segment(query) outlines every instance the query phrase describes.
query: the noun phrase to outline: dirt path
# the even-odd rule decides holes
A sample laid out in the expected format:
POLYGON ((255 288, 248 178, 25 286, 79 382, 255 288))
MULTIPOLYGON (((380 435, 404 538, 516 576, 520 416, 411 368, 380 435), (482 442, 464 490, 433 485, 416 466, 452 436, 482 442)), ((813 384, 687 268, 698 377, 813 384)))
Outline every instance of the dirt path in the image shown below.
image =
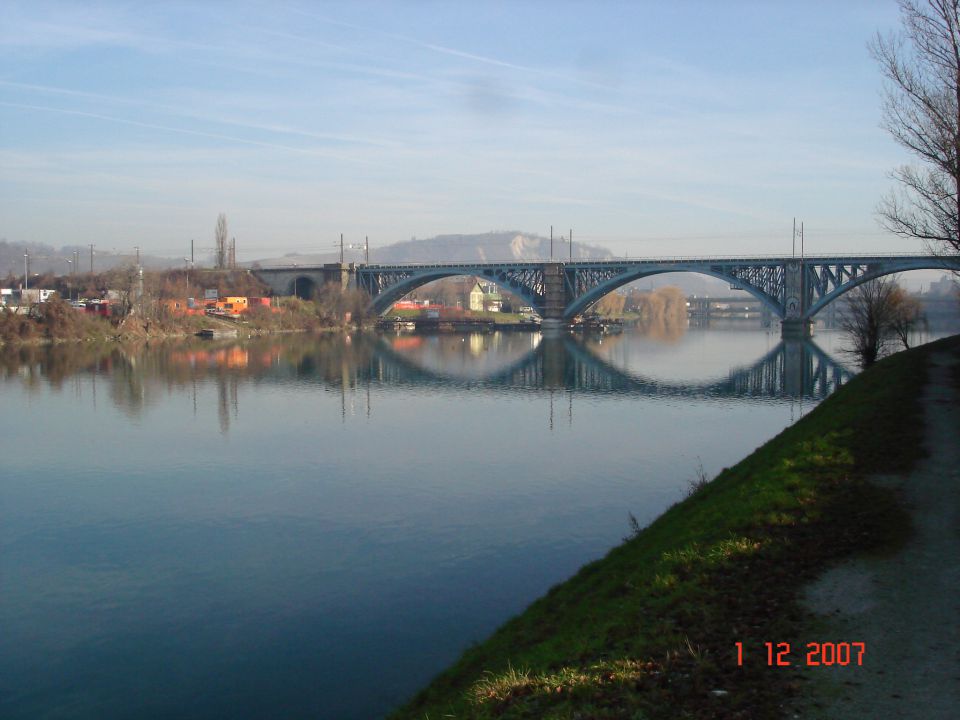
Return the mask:
POLYGON ((877 478, 878 482, 898 488, 913 520, 914 534, 903 548, 893 556, 854 560, 831 570, 805 590, 806 604, 822 618, 807 641, 866 642, 863 667, 810 668, 816 697, 807 707, 792 714, 799 718, 914 718, 918 719, 960 718, 960 406, 951 374, 953 358, 945 353, 935 355, 924 397, 927 452, 931 453, 907 478, 877 478))

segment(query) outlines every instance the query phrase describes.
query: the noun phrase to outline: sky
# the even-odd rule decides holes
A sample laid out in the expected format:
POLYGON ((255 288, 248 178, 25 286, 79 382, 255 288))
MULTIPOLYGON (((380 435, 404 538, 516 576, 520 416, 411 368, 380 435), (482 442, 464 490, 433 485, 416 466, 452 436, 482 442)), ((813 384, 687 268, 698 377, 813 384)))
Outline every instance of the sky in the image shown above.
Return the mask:
POLYGON ((880 127, 882 78, 866 47, 873 34, 898 29, 900 12, 892 0, 709 2, 346 2, 48 2, 0 1, 0 239, 85 246, 182 258, 195 239, 198 255, 212 248, 217 215, 224 212, 241 261, 292 253, 329 252, 340 237, 358 246, 369 235, 372 262, 378 245, 442 234, 516 230, 544 235, 573 230, 575 239, 633 257, 790 253, 793 219, 804 224, 806 252, 920 252, 922 244, 883 232, 876 219, 876 203, 894 186, 888 172, 911 159, 880 127))

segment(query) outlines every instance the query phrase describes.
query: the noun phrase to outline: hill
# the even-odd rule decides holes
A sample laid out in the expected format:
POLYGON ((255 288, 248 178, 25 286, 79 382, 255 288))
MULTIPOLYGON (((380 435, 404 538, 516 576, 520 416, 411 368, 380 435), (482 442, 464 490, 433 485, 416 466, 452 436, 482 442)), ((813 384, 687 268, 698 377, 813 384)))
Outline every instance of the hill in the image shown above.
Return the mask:
MULTIPOLYGON (((75 269, 80 272, 88 272, 90 268, 90 246, 65 245, 59 249, 40 243, 9 242, 5 240, 0 240, 0 278, 10 275, 21 278, 25 270, 25 253, 29 253, 29 268, 31 276, 48 274, 63 275, 71 273, 75 252, 79 253, 79 267, 75 269)), ((135 254, 131 253, 124 254, 94 248, 93 269, 98 272, 120 266, 129 265, 135 262, 135 254)), ((140 260, 144 268, 157 270, 183 266, 183 260, 152 256, 142 254, 140 260)))

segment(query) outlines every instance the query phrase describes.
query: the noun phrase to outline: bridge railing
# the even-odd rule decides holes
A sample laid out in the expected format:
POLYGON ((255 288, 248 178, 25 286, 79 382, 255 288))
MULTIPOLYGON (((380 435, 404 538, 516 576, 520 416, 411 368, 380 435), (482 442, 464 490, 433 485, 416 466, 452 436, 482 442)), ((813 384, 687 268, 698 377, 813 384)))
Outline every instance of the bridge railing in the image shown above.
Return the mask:
POLYGON ((549 262, 571 266, 602 264, 613 265, 627 263, 671 264, 676 263, 733 262, 783 262, 800 260, 809 263, 849 260, 860 262, 868 260, 875 260, 879 261, 900 258, 939 259, 946 265, 957 264, 960 259, 929 254, 902 252, 904 253, 837 253, 810 255, 802 258, 795 256, 786 256, 781 254, 737 255, 668 256, 650 257, 623 257, 588 259, 579 259, 572 261, 526 260, 508 260, 496 262, 476 262, 426 263, 416 262, 381 264, 358 264, 357 269, 381 270, 421 268, 489 268, 505 266, 540 266, 549 262))

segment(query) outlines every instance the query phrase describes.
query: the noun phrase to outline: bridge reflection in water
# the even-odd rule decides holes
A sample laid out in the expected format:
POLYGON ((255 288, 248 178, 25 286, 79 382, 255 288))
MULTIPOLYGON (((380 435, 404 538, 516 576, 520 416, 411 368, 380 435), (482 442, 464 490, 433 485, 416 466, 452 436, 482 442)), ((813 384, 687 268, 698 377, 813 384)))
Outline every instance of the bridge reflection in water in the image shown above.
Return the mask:
MULTIPOLYGON (((68 347, 34 348, 0 355, 0 382, 22 382, 35 391, 44 379, 58 389, 73 375, 77 397, 88 390, 95 410, 99 386, 104 397, 131 418, 139 418, 173 389, 191 394, 196 415, 200 387, 215 385, 220 428, 225 434, 240 413, 246 384, 284 384, 306 391, 312 386, 340 394, 342 418, 355 411, 359 393, 365 395, 366 414, 371 412, 371 388, 381 393, 439 393, 458 392, 554 394, 599 395, 704 401, 732 399, 772 402, 809 399, 819 402, 856 374, 835 361, 811 340, 783 340, 754 362, 735 367, 718 377, 683 380, 663 376, 676 375, 677 364, 690 364, 671 351, 660 353, 670 364, 667 369, 656 369, 657 349, 663 351, 665 345, 633 331, 599 342, 570 335, 544 337, 537 333, 510 332, 468 335, 398 336, 363 334, 349 336, 266 338, 245 343, 172 345, 155 348, 114 346, 98 349, 68 347), (631 342, 647 343, 634 362, 604 359, 607 349, 628 349, 631 342)), ((708 342, 712 372, 717 372, 717 337, 708 342)))
POLYGON ((357 367, 354 382, 362 384, 369 382, 395 386, 452 386, 497 391, 524 391, 563 390, 587 394, 594 393, 699 399, 736 397, 743 398, 787 399, 808 398, 820 401, 850 379, 855 373, 832 359, 811 340, 783 340, 753 364, 732 369, 726 377, 696 382, 671 381, 647 376, 618 367, 593 352, 588 343, 569 335, 552 338, 543 338, 526 354, 484 375, 465 377, 434 370, 420 363, 408 353, 394 347, 388 337, 380 337, 368 357, 369 365, 357 367))

